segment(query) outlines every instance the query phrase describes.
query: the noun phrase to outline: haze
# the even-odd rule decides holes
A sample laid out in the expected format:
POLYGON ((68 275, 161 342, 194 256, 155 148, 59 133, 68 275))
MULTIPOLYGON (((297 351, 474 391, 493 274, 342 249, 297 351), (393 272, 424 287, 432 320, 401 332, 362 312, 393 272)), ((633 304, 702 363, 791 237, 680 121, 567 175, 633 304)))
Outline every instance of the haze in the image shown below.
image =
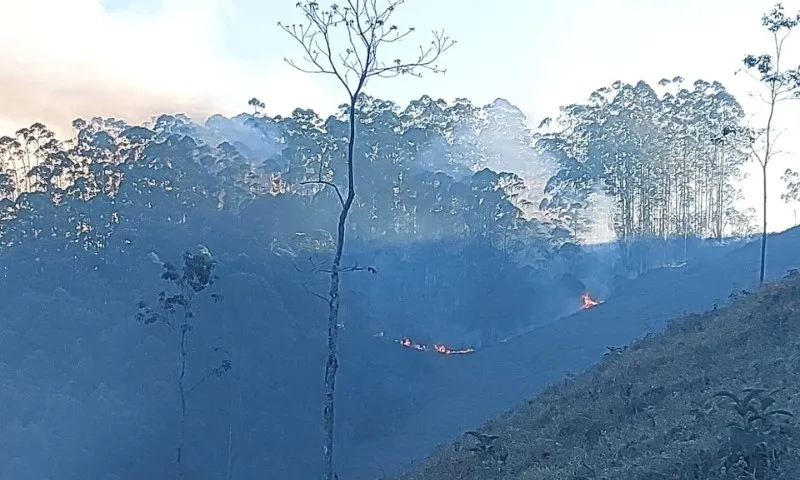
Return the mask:
MULTIPOLYGON (((754 386, 788 391, 763 404, 800 412, 799 379, 787 361, 800 338, 800 233, 793 204, 782 201, 784 170, 800 170, 800 102, 781 103, 774 128, 780 135, 769 171, 769 235, 760 231, 761 170, 752 157, 750 128, 765 125, 764 86, 741 69, 745 55, 768 53, 773 47, 760 19, 775 0, 562 0, 500 0, 487 2, 405 0, 390 23, 416 26, 416 33, 400 42, 379 44, 381 61, 412 55, 441 27, 457 42, 437 62, 448 72, 374 80, 340 114, 347 95, 332 77, 298 72, 284 58, 302 58, 302 48, 276 24, 303 21, 294 0, 0 0, 0 292, 0 479, 20 480, 321 478, 430 480, 575 479, 585 476, 638 480, 650 475, 721 480, 739 467, 762 472, 760 459, 785 472, 800 471, 797 423, 759 424, 750 446, 725 441, 723 409, 706 410, 708 393, 754 386)), ((800 64, 800 32, 793 32, 781 66, 800 64)), ((800 10, 798 0, 784 5, 789 16, 800 10)), ((368 18, 337 25, 376 24, 368 18)))
MULTIPOLYGON (((300 105, 326 114, 342 101, 341 92, 326 78, 303 75, 286 66, 282 59, 297 53, 294 45, 274 24, 295 19, 292 2, 243 0, 30 0, 23 2, 3 1, 3 15, 0 19, 0 129, 6 133, 39 120, 64 133, 75 117, 101 115, 140 121, 165 111, 182 111, 199 120, 212 113, 234 114, 246 108, 245 101, 254 95, 265 101, 267 114, 286 114, 300 105)), ((560 2, 501 0, 490 9, 478 6, 465 9, 459 0, 442 0, 438 2, 409 2, 397 17, 424 32, 443 24, 459 43, 448 58, 446 76, 431 76, 421 83, 408 79, 374 85, 371 94, 404 103, 425 93, 448 100, 463 96, 483 105, 500 96, 519 106, 534 121, 556 113, 560 105, 584 101, 591 91, 616 80, 653 82, 676 75, 721 81, 754 114, 764 107, 746 96, 759 87, 748 77, 734 75, 744 54, 770 46, 757 20, 772 4, 765 0, 726 0, 653 2, 572 0, 560 2)), ((778 178, 795 156, 776 157, 771 176, 772 232, 795 225, 796 209, 779 201, 783 185, 778 178)), ((760 211, 756 177, 745 185, 746 203, 760 211)), ((798 112, 782 113, 781 125, 797 124, 798 112)), ((783 137, 782 150, 800 151, 788 134, 783 137)), ((795 2, 784 4, 790 11, 795 2)))

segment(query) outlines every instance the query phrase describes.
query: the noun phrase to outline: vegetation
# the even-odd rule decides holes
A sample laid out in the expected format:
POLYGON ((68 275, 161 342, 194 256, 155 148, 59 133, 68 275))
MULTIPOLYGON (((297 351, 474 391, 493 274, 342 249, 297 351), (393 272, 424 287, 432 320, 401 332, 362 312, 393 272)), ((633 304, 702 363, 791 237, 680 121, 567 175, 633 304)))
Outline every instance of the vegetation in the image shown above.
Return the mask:
POLYGON ((742 106, 717 82, 695 81, 688 89, 682 76, 659 81, 660 94, 642 80, 635 85, 618 82, 593 92, 588 103, 564 106, 556 119, 544 119, 537 143, 538 150, 556 161, 558 169, 545 186, 540 208, 564 222, 570 231, 584 238, 599 226, 607 227, 618 240, 625 260, 633 266, 637 264, 635 245, 639 238, 709 237, 721 240, 732 231, 749 234, 749 212, 737 212, 734 205, 741 195, 735 184, 741 177, 741 168, 748 158, 742 136, 738 132, 744 117, 742 106), (610 221, 609 225, 598 225, 598 221, 610 221))
MULTIPOLYGON (((770 33, 773 39, 774 49, 770 54, 748 55, 743 59, 746 70, 757 72, 756 78, 762 83, 768 95, 761 97, 768 107, 768 114, 764 129, 748 129, 750 153, 762 168, 762 225, 760 271, 759 282, 763 284, 765 276, 765 264, 767 241, 767 171, 769 163, 777 153, 775 145, 779 132, 775 132, 775 117, 777 105, 789 99, 797 99, 800 86, 800 68, 789 69, 781 62, 784 57, 784 43, 794 28, 800 24, 800 13, 792 17, 786 15, 783 7, 779 2, 773 10, 762 17, 762 24, 770 33)), ((794 183, 791 168, 782 176, 789 189, 783 198, 793 198, 794 183)))
MULTIPOLYGON (((278 475, 316 474, 318 465, 291 456, 307 457, 316 438, 318 409, 293 399, 325 395, 299 379, 313 378, 324 359, 319 350, 326 327, 315 320, 325 314, 307 300, 308 292, 322 288, 317 278, 299 273, 309 261, 323 266, 336 249, 329 222, 340 207, 334 191, 303 183, 318 178, 319 168, 332 181, 347 181, 343 166, 347 125, 344 115, 321 119, 309 110, 297 110, 289 118, 243 115, 231 119, 215 116, 201 126, 182 116, 163 115, 142 126, 104 118, 74 121, 74 137, 61 140, 40 123, 1 140, 4 184, 0 228, 1 286, 8 300, 0 306, 3 329, 4 444, 21 447, 0 452, 1 474, 20 479, 45 478, 57 469, 95 478, 111 473, 149 477, 175 472, 175 435, 185 418, 186 436, 181 461, 185 476, 256 476, 266 470, 278 475), (191 336, 187 362, 198 376, 205 365, 219 365, 219 345, 235 368, 217 388, 195 389, 187 416, 182 414, 179 388, 175 388, 175 339, 170 328, 137 328, 129 319, 139 301, 164 288, 153 283, 165 273, 162 258, 179 257, 186 247, 201 242, 209 247, 225 273, 215 287, 227 300, 218 304, 205 294, 191 297, 203 333, 191 336), (83 448, 94 450, 102 461, 87 465, 83 448)), ((361 153, 360 193, 348 223, 351 246, 343 265, 370 265, 395 275, 354 277, 347 291, 353 296, 339 320, 348 327, 344 345, 356 353, 345 361, 359 393, 345 390, 340 400, 342 445, 391 435, 393 426, 433 399, 407 375, 405 363, 391 361, 395 339, 408 335, 446 344, 489 345, 532 325, 530 318, 548 320, 577 308, 586 283, 612 277, 614 268, 583 252, 554 220, 525 215, 517 200, 526 183, 518 175, 470 168, 492 152, 491 137, 475 138, 476 153, 462 151, 438 129, 469 118, 499 119, 510 107, 501 102, 478 108, 465 101, 453 106, 424 97, 404 108, 362 94, 359 101, 360 140, 370 148, 361 153), (466 108, 463 119, 444 116, 466 108), (374 339, 382 331, 387 341, 374 339)))
MULTIPOLYGON (((193 254, 186 252, 183 257, 183 266, 180 270, 172 263, 164 263, 161 278, 174 284, 177 292, 170 295, 163 291, 158 294, 158 308, 154 310, 143 301, 138 304, 137 320, 146 325, 159 323, 165 325, 175 337, 179 358, 176 376, 178 386, 180 405, 180 430, 176 458, 177 476, 179 480, 183 478, 183 451, 185 443, 188 402, 192 394, 210 378, 222 376, 231 369, 231 361, 224 358, 219 365, 209 369, 193 382, 189 382, 190 367, 188 362, 189 340, 194 330, 195 313, 192 307, 194 295, 206 290, 214 281, 214 269, 216 264, 207 248, 200 246, 198 253, 193 254)), ((220 297, 216 294, 211 294, 217 301, 220 297)), ((220 347, 213 347, 217 352, 220 347)))
MULTIPOLYGON (((434 61, 453 43, 441 34, 416 60, 381 63, 376 47, 406 37, 387 21, 399 1, 382 10, 371 0, 324 10, 315 2, 299 3, 308 25, 283 27, 301 44, 311 66, 300 70, 334 76, 348 93, 347 103, 327 119, 300 107, 285 117, 264 115, 265 103, 255 97, 246 102, 253 112, 228 118, 215 114, 201 125, 182 115, 162 115, 138 126, 113 118, 76 119, 72 136, 60 139, 41 122, 0 138, 0 286, 6 297, 0 304, 0 446, 0 477, 21 480, 47 478, 161 478, 177 470, 179 478, 335 477, 333 449, 388 438, 434 399, 419 378, 442 379, 438 356, 405 350, 394 341, 406 337, 469 353, 580 309, 582 293, 610 294, 619 280, 703 256, 707 244, 718 246, 754 233, 753 211, 736 209, 743 163, 756 157, 765 175, 775 153, 772 114, 765 129, 749 128, 741 105, 719 82, 672 77, 653 85, 618 81, 594 91, 586 103, 569 105, 534 131, 519 108, 500 98, 482 107, 462 98, 450 103, 425 96, 403 105, 370 96, 364 90, 370 78, 439 70, 434 61), (310 398, 325 398, 324 464, 313 463, 319 408, 310 398), (152 297, 157 277, 170 283, 152 308, 137 299, 152 297), (163 262, 199 242, 213 247, 182 255, 182 266, 163 262), (362 270, 393 274, 356 277, 340 284, 340 272, 362 270), (328 48, 336 28, 342 29, 343 49, 328 48), (347 382, 334 389, 339 363, 347 367, 347 382), (129 318, 138 305, 138 321, 166 328, 138 328, 129 318), (197 388, 216 376, 224 376, 217 388, 197 388), (312 381, 326 364, 325 385, 312 381), (324 306, 308 302, 309 293, 322 298, 324 306)), ((798 277, 794 276, 737 299, 733 306, 676 321, 666 333, 626 346, 610 346, 597 368, 554 387, 523 408, 491 422, 438 453, 408 478, 633 479, 645 478, 776 479, 797 471, 796 376, 798 277)), ((745 63, 769 89, 770 109, 795 93, 797 72, 779 68, 783 35, 798 24, 778 7, 763 19, 776 41, 776 56, 748 56, 745 63)), ((786 171, 787 201, 797 200, 797 172, 786 171)), ((766 215, 762 224, 761 281, 765 280, 766 215)), ((337 467, 360 460, 340 455, 337 467)))
POLYGON ((623 480, 649 478, 693 478, 709 480, 791 478, 799 470, 797 437, 800 433, 792 412, 800 411, 800 401, 796 394, 800 381, 795 367, 800 329, 800 275, 795 271, 782 281, 766 284, 753 294, 739 298, 728 307, 674 320, 665 333, 647 336, 616 355, 607 355, 599 364, 584 373, 552 386, 526 405, 491 421, 479 430, 436 452, 415 472, 402 477, 407 480, 443 478, 482 479, 569 480, 613 478, 623 480), (508 455, 503 462, 486 463, 482 438, 493 438, 504 445, 508 455), (472 437, 479 438, 475 447, 463 448, 472 437))
POLYGON ((342 269, 341 262, 343 257, 347 220, 356 197, 355 163, 356 134, 359 97, 373 78, 403 75, 419 75, 420 70, 439 71, 436 60, 455 43, 443 34, 434 33, 435 39, 427 49, 420 47, 420 54, 412 60, 395 59, 387 64, 377 53, 387 45, 398 42, 413 32, 413 28, 403 31, 391 22, 393 14, 403 0, 389 0, 385 6, 379 6, 377 0, 347 0, 343 6, 333 2, 326 10, 313 0, 297 3, 307 23, 281 27, 302 46, 307 67, 303 67, 290 60, 289 64, 306 73, 331 75, 336 79, 347 93, 347 122, 348 126, 346 164, 347 185, 343 196, 337 184, 323 177, 320 168, 317 179, 303 182, 334 189, 341 206, 337 223, 334 254, 329 266, 330 286, 328 296, 328 354, 325 364, 324 428, 325 432, 324 459, 326 480, 337 479, 334 466, 335 388, 338 368, 340 288, 340 274, 348 269, 342 269), (336 45, 334 37, 339 32, 348 39, 343 48, 336 45))
MULTIPOLYGON (((8 419, 29 418, 48 428, 93 430, 77 439, 48 435, 56 443, 7 453, 5 473, 15 478, 46 477, 56 466, 33 453, 51 451, 60 466, 100 477, 121 467, 143 478, 174 470, 173 432, 181 431, 181 410, 165 406, 182 404, 171 373, 175 354, 170 329, 129 331, 109 318, 129 318, 138 299, 152 296, 152 253, 168 258, 199 242, 209 246, 229 274, 217 287, 225 292, 224 311, 195 296, 199 311, 227 321, 203 323, 203 335, 192 336, 191 365, 218 365, 214 347, 222 344, 236 370, 221 388, 194 391, 181 462, 187 476, 202 475, 316 474, 317 466, 289 455, 306 456, 315 439, 317 408, 285 400, 325 394, 293 378, 313 378, 324 358, 317 349, 327 328, 315 320, 325 314, 305 299, 324 286, 307 269, 326 270, 337 246, 329 220, 341 212, 335 190, 311 183, 321 177, 346 185, 347 110, 323 120, 311 111, 298 109, 286 118, 244 114, 230 119, 215 115, 201 126, 180 115, 163 115, 141 126, 104 118, 74 121, 74 137, 61 140, 39 123, 0 140, 3 182, 0 239, 4 270, 2 288, 11 300, 3 306, 5 363, 42 389, 53 388, 50 378, 83 378, 82 390, 65 394, 78 413, 60 416, 60 399, 48 406, 26 403, 31 386, 3 378, 21 396, 9 395, 8 419), (144 442, 148 453, 132 464, 130 450, 102 438, 113 427, 116 439, 144 442), (90 468, 80 463, 85 456, 71 448, 101 448, 103 461, 90 468), (38 331, 36 347, 13 340, 30 331, 38 331), (67 350, 75 363, 58 363, 54 353, 67 350), (30 304, 47 305, 37 317, 27 313, 30 304), (56 328, 49 319, 56 310, 63 319, 56 328), (96 345, 107 345, 111 350, 96 358, 96 345), (283 430, 280 444, 269 432, 283 430)), ((580 308, 580 293, 613 285, 615 277, 688 259, 703 243, 687 234, 630 240, 639 250, 610 263, 580 247, 582 222, 550 211, 536 211, 543 182, 534 173, 551 169, 519 109, 500 99, 480 108, 463 99, 451 104, 424 97, 403 107, 362 94, 356 106, 361 149, 355 149, 359 190, 346 226, 351 248, 342 265, 369 265, 392 276, 353 277, 347 289, 353 296, 340 317, 355 356, 345 360, 359 391, 340 398, 342 444, 390 436, 394 425, 434 399, 415 387, 419 379, 407 377, 403 363, 389 361, 390 341, 365 348, 381 332, 390 340, 408 336, 437 343, 487 346, 535 325, 580 308), (509 161, 525 162, 521 175, 496 170, 509 161)), ((3 430, 3 444, 25 445, 43 438, 20 425, 3 430)), ((732 209, 725 216, 729 234, 736 228, 732 209)), ((588 225, 595 217, 589 208, 577 213, 588 225)))

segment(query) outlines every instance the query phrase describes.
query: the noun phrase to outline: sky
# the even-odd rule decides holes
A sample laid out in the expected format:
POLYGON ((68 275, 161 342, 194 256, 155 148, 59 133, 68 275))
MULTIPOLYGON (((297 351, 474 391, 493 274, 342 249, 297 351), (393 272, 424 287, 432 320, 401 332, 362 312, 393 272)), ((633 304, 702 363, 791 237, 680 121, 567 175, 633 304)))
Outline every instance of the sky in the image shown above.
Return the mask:
MULTIPOLYGON (((285 115, 297 107, 312 108, 324 116, 347 98, 331 77, 299 73, 283 62, 285 57, 300 58, 300 47, 276 24, 302 21, 294 0, 0 0, 0 134, 7 134, 39 120, 60 133, 68 133, 71 119, 99 115, 140 122, 160 113, 184 112, 199 120, 212 113, 234 114, 250 109, 245 102, 254 95, 266 104, 265 113, 285 115)), ((503 97, 522 109, 534 124, 543 117, 557 114, 558 106, 586 101, 591 92, 616 80, 632 83, 642 79, 654 85, 660 78, 676 76, 722 82, 760 122, 764 106, 748 95, 760 86, 746 75, 735 75, 745 54, 768 52, 770 36, 760 25, 761 15, 773 8, 772 0, 495 0, 490 3, 459 0, 406 0, 394 16, 399 27, 415 26, 416 32, 394 51, 411 54, 430 40, 430 30, 442 28, 459 42, 440 60, 446 74, 376 80, 368 85, 368 94, 404 103, 425 94, 450 101, 461 96, 481 105, 503 97)), ((779 200, 784 187, 779 177, 788 166, 800 166, 800 135, 793 135, 791 125, 800 125, 800 102, 783 104, 776 120, 781 127, 789 127, 778 148, 786 151, 769 167, 770 230, 781 230, 796 225, 796 207, 779 200)), ((746 204, 760 210, 760 172, 752 164, 745 184, 746 204)), ((800 31, 787 45, 789 61, 800 62, 800 31)), ((789 13, 800 9, 800 0, 783 2, 789 13)))

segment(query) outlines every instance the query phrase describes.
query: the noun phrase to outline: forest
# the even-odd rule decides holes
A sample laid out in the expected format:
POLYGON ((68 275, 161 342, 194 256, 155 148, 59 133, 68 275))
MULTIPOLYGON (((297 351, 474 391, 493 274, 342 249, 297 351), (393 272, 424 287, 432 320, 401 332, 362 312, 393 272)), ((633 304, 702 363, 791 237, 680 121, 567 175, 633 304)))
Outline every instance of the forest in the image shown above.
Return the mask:
MULTIPOLYGON (((182 480, 386 478, 499 411, 540 392, 546 382, 567 379, 601 357, 595 346, 656 330, 680 311, 732 299, 750 285, 732 272, 747 272, 751 252, 760 252, 759 285, 795 260, 785 253, 794 236, 774 236, 778 259, 767 259, 767 179, 776 144, 774 116, 778 103, 798 97, 800 73, 781 64, 783 41, 800 22, 778 5, 761 19, 776 48, 769 54, 742 54, 741 66, 760 86, 769 110, 766 123, 756 128, 738 100, 718 81, 671 76, 655 83, 618 81, 597 87, 583 102, 564 106, 534 127, 521 109, 501 97, 483 106, 463 97, 448 101, 427 96, 403 104, 369 95, 369 79, 443 72, 436 62, 456 41, 439 31, 417 57, 388 60, 381 45, 398 42, 413 31, 394 26, 389 18, 402 0, 348 1, 344 4, 297 3, 304 23, 277 24, 299 44, 297 70, 338 81, 344 103, 327 117, 301 104, 286 116, 264 114, 265 103, 254 97, 246 103, 253 110, 230 117, 217 114, 201 120, 171 111, 139 124, 100 116, 74 119, 71 134, 60 136, 41 122, 0 136, 0 320, 0 480, 176 478, 182 480), (742 207, 745 166, 755 160, 761 168, 763 212, 742 207), (332 50, 331 32, 338 27, 344 43, 332 50)), ((786 202, 800 201, 800 173, 783 171, 786 202)), ((511 463, 538 463, 522 443, 511 463)), ((580 438, 583 419, 557 429, 580 438)), ((628 415, 619 410, 598 414, 607 422, 628 415)), ((607 358, 624 354, 626 347, 608 344, 607 358)), ((600 413, 599 392, 589 391, 590 404, 600 413)), ((573 458, 576 480, 586 474, 573 458)))
MULTIPOLYGON (((690 86, 680 77, 662 80, 655 89, 642 81, 634 85, 617 82, 594 92, 587 103, 565 106, 555 119, 546 119, 536 132, 527 127, 523 112, 501 99, 480 108, 461 98, 450 104, 424 97, 402 109, 392 103, 362 95, 357 109, 365 153, 359 179, 362 190, 350 229, 364 243, 404 243, 409 239, 450 240, 484 245, 531 264, 569 243, 587 243, 596 229, 609 230, 607 238, 628 245, 644 238, 663 241, 691 237, 716 239, 749 235, 754 230, 752 211, 735 209, 742 166, 747 158, 741 105, 717 82, 696 81, 690 86)), ((170 218, 203 207, 237 216, 256 204, 288 202, 305 209, 304 220, 276 231, 276 242, 289 246, 298 231, 324 231, 335 205, 335 192, 313 181, 319 178, 334 184, 344 173, 334 168, 344 154, 345 105, 339 114, 323 120, 311 110, 296 109, 288 118, 243 115, 230 119, 214 115, 202 126, 181 115, 163 115, 146 126, 131 126, 114 119, 75 120, 75 138, 62 142, 42 124, 34 124, 0 140, 5 246, 11 246, 31 236, 71 237, 72 224, 35 225, 30 221, 35 212, 49 217, 47 209, 74 208, 85 203, 107 212, 104 221, 88 218, 80 236, 86 248, 105 248, 110 233, 126 226, 117 209, 140 202, 139 197, 155 194, 170 218)))
MULTIPOLYGON (((140 126, 111 118, 77 119, 72 138, 61 139, 38 123, 0 138, 2 279, 2 412, 0 474, 12 478, 155 478, 174 472, 174 432, 185 431, 184 468, 194 478, 249 478, 265 471, 298 479, 314 474, 321 390, 318 380, 325 336, 323 292, 339 201, 334 185, 343 180, 348 108, 326 119, 304 108, 283 119, 256 111, 231 118, 216 115, 201 124, 179 114, 162 115, 140 126), (203 261, 213 255, 214 275, 203 261), (178 304, 192 315, 175 315, 178 304)), ((586 104, 568 105, 539 129, 530 129, 521 110, 501 99, 480 107, 463 98, 450 103, 425 97, 402 106, 366 95, 359 96, 359 192, 348 226, 350 246, 342 265, 350 265, 343 288, 341 428, 336 434, 344 448, 391 436, 394 426, 433 398, 413 388, 420 373, 435 379, 438 367, 424 354, 409 356, 397 342, 404 338, 454 349, 481 349, 581 308, 580 294, 609 295, 617 282, 653 269, 682 263, 713 246, 753 234, 753 212, 736 210, 737 184, 747 155, 737 133, 744 115, 738 103, 720 84, 675 78, 655 86, 617 82, 594 92, 586 104)))

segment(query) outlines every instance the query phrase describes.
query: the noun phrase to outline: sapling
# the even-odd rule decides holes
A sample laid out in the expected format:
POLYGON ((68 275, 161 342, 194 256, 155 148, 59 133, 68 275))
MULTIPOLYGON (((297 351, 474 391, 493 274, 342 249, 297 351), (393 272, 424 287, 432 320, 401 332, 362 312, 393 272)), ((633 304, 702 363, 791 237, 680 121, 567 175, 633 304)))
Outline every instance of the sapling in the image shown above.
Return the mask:
MULTIPOLYGON (((143 301, 139 302, 136 319, 145 325, 160 324, 168 328, 175 338, 179 361, 176 377, 180 404, 180 430, 176 455, 177 479, 183 479, 183 460, 188 402, 192 394, 208 380, 213 377, 221 377, 231 369, 231 361, 225 358, 217 365, 206 369, 198 378, 189 378, 189 341, 195 327, 195 316, 193 310, 193 302, 196 295, 207 290, 217 278, 214 272, 216 264, 207 248, 200 245, 196 254, 185 252, 183 256, 183 266, 179 268, 170 262, 163 263, 163 271, 160 278, 172 284, 172 294, 162 290, 158 295, 157 306, 153 308, 143 301)), ((210 294, 213 301, 220 301, 221 297, 217 294, 210 294)))
MULTIPOLYGON (((762 192, 762 221, 759 284, 764 284, 765 278, 767 235, 767 208, 768 192, 767 171, 772 160, 778 153, 775 148, 778 135, 775 131, 775 118, 778 105, 786 101, 800 98, 800 68, 786 68, 784 44, 789 35, 800 25, 800 13, 787 15, 782 4, 777 2, 771 12, 762 16, 762 26, 768 30, 772 39, 771 53, 746 55, 743 61, 746 71, 762 84, 765 95, 760 96, 767 108, 766 113, 768 113, 764 127, 760 129, 748 129, 750 152, 761 168, 762 192)), ((787 184, 791 201, 792 183, 791 171, 787 171, 784 179, 787 184)))
POLYGON ((793 413, 787 410, 773 408, 776 402, 776 394, 780 390, 774 390, 768 393, 766 389, 754 388, 747 388, 742 390, 740 396, 724 390, 716 393, 710 398, 727 398, 731 400, 730 408, 739 415, 736 421, 728 423, 727 427, 731 429, 731 439, 737 447, 741 449, 749 463, 754 465, 758 459, 757 450, 767 444, 763 441, 763 435, 772 425, 772 418, 777 416, 794 417, 793 413))

